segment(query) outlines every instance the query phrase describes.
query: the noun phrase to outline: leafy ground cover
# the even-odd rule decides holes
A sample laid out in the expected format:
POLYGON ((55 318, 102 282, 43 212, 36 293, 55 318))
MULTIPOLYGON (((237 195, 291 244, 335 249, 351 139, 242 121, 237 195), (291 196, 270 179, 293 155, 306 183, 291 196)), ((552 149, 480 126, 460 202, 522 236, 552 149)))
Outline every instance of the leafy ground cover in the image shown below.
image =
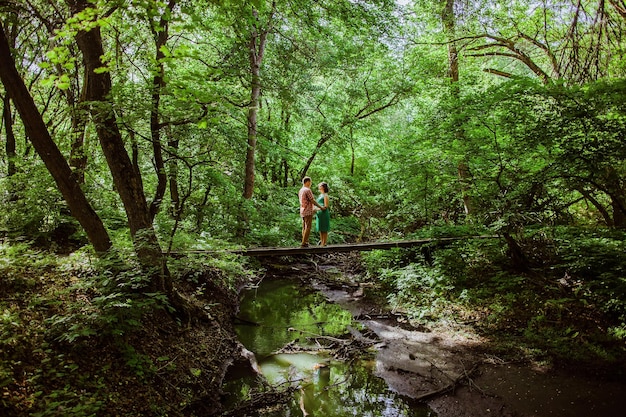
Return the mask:
POLYGON ((23 246, 2 245, 0 255, 0 411, 3 416, 180 415, 207 414, 219 409, 221 379, 237 345, 230 323, 236 301, 232 278, 227 277, 219 268, 195 266, 191 269, 179 270, 178 290, 196 313, 185 321, 177 320, 159 296, 125 291, 125 286, 136 284, 142 279, 130 273, 110 276, 85 253, 76 253, 67 257, 59 257, 33 251, 23 246))
POLYGON ((406 312, 411 319, 426 326, 470 326, 492 341, 490 348, 510 358, 535 362, 544 366, 565 367, 575 364, 577 369, 603 373, 611 377, 626 378, 626 369, 623 365, 626 354, 626 280, 623 275, 626 261, 623 257, 625 247, 623 233, 612 230, 559 228, 537 230, 516 239, 529 262, 529 268, 521 271, 513 267, 502 239, 457 241, 444 248, 423 248, 416 250, 379 251, 364 255, 366 274, 372 281, 382 283, 383 292, 393 308, 406 312))

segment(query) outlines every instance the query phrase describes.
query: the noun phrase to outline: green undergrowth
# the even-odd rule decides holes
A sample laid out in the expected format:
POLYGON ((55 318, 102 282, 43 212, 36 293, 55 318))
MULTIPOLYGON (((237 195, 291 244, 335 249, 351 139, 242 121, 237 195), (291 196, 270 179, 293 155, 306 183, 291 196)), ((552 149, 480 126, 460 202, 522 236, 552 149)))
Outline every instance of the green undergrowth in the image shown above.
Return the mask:
POLYGON ((126 269, 96 259, 87 251, 79 251, 63 257, 33 250, 26 244, 0 244, 0 416, 20 416, 169 415, 182 412, 186 415, 207 415, 206 407, 216 408, 224 358, 234 349, 233 332, 229 324, 236 283, 247 274, 241 262, 233 258, 215 256, 210 259, 172 260, 170 264, 178 291, 197 314, 181 322, 163 294, 142 291, 144 279, 133 266, 132 256, 125 257, 126 269))
POLYGON ((626 355, 626 258, 626 236, 622 232, 606 229, 555 228, 530 231, 516 238, 529 266, 521 270, 513 265, 504 239, 461 240, 444 246, 428 245, 417 248, 376 251, 363 255, 369 279, 380 283, 392 307, 407 313, 412 320, 428 326, 446 325, 458 329, 469 325, 490 341, 490 349, 513 358, 536 361, 550 365, 568 365, 573 363, 584 367, 609 369, 619 377, 626 377, 623 365, 626 355))

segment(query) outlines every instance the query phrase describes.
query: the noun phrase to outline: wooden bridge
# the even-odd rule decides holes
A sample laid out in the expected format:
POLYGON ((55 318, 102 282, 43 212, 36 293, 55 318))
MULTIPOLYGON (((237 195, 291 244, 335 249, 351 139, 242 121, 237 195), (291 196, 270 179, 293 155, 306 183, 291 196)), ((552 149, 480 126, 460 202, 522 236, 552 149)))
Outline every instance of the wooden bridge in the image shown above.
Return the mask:
MULTIPOLYGON (((439 238, 428 238, 413 240, 382 242, 375 242, 344 244, 338 244, 323 246, 295 247, 261 247, 240 249, 226 250, 225 252, 233 253, 253 257, 266 257, 289 256, 303 254, 314 254, 357 251, 367 251, 379 249, 383 250, 395 248, 405 248, 418 246, 428 244, 444 244, 460 240, 481 239, 490 239, 499 238, 499 236, 488 236, 443 237, 439 238)), ((182 255, 182 253, 190 254, 211 253, 218 252, 211 250, 192 250, 188 251, 172 252, 173 255, 182 255)))

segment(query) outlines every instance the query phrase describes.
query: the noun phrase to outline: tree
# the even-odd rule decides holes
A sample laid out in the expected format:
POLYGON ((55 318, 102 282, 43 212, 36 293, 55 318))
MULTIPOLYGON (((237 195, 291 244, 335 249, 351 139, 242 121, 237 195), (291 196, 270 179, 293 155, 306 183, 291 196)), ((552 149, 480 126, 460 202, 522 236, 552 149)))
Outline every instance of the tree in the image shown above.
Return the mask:
POLYGON ((15 158, 16 160, 16 146, 15 135, 13 127, 13 117, 11 107, 11 102, 8 94, 3 97, 3 106, 2 121, 6 134, 6 140, 5 149, 7 160, 7 176, 10 177, 16 173, 15 158))
POLYGON ((461 44, 466 56, 483 59, 485 72, 508 78, 531 74, 546 83, 552 80, 564 79, 571 83, 582 84, 614 74, 620 68, 613 64, 624 56, 618 40, 623 30, 624 20, 620 18, 620 4, 616 2, 575 0, 571 2, 558 2, 548 1, 538 4, 530 2, 518 2, 513 9, 510 2, 490 2, 487 8, 480 2, 468 7, 475 16, 470 22, 480 18, 484 23, 479 26, 467 27, 465 33, 458 35, 456 40, 461 44))
MULTIPOLYGON (((456 0, 445 0, 442 11, 441 17, 445 33, 447 37, 448 53, 448 74, 451 84, 451 100, 458 100, 460 95, 459 88, 459 55, 455 39, 456 35, 456 19, 454 11, 456 0)), ((474 214, 473 203, 469 194, 469 190, 472 182, 472 177, 469 165, 466 156, 458 162, 457 169, 462 191, 462 196, 466 215, 470 216, 474 214)), ((463 123, 461 119, 455 129, 455 139, 461 142, 466 141, 463 123)))
POLYGON ((247 119, 248 132, 247 137, 247 148, 245 166, 244 192, 243 197, 249 199, 253 196, 255 173, 255 157, 257 138, 258 112, 259 112, 261 88, 261 69, 269 32, 272 30, 273 20, 273 16, 276 10, 276 2, 273 1, 270 9, 266 18, 266 22, 262 23, 258 9, 253 9, 252 15, 249 45, 249 60, 250 64, 251 88, 250 103, 248 108, 247 119))
POLYGON ((170 296, 174 295, 172 284, 157 236, 154 230, 150 210, 145 197, 141 175, 134 167, 124 145, 110 98, 112 84, 109 71, 105 69, 108 65, 101 59, 105 55, 98 20, 92 20, 91 16, 98 16, 94 6, 86 0, 67 0, 73 15, 83 18, 88 17, 87 21, 81 22, 85 25, 76 32, 75 39, 83 58, 85 78, 84 82, 85 98, 89 105, 89 111, 114 182, 125 209, 135 250, 142 265, 148 269, 151 277, 150 288, 157 291, 161 291, 170 296))
MULTIPOLYGON (((16 141, 14 129, 14 124, 10 98, 7 93, 3 98, 2 122, 0 126, 3 126, 6 134, 6 140, 5 149, 7 161, 7 176, 11 177, 17 172, 15 162, 16 156, 16 141)), ((7 36, 7 41, 11 49, 15 49, 15 32, 7 36)), ((16 25, 11 25, 11 28, 15 29, 16 25)), ((9 28, 9 34, 11 31, 9 28)))
POLYGON ((148 15, 150 27, 155 43, 155 63, 156 67, 152 81, 152 86, 150 118, 150 128, 156 172, 158 181, 154 197, 150 206, 150 215, 152 222, 159 209, 167 187, 167 178, 166 169, 163 156, 161 137, 160 132, 162 128, 160 121, 160 109, 161 91, 165 83, 164 76, 165 70, 163 61, 165 57, 164 49, 168 40, 169 30, 169 20, 177 3, 177 0, 170 0, 167 5, 164 12, 157 22, 153 16, 156 11, 149 11, 148 15))
POLYGON ((3 26, 0 24, 0 78, 9 96, 15 105, 20 115, 26 131, 33 145, 53 177, 59 189, 67 203, 73 216, 77 219, 85 231, 96 252, 101 253, 107 252, 111 246, 111 242, 107 232, 100 218, 91 206, 81 188, 77 177, 71 170, 67 162, 52 139, 44 122, 30 94, 17 70, 3 26))

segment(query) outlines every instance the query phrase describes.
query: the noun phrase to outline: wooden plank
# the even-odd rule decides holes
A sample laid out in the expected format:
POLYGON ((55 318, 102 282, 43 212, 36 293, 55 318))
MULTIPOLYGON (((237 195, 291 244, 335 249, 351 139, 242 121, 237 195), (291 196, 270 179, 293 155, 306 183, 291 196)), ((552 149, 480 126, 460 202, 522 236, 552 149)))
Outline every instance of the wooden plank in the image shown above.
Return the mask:
POLYGON ((272 256, 288 256, 302 254, 313 254, 339 252, 362 251, 367 251, 379 249, 384 250, 394 248, 403 248, 417 246, 429 243, 444 243, 461 240, 473 239, 498 238, 498 236, 470 236, 466 237, 428 238, 415 240, 384 242, 373 242, 349 244, 340 244, 328 245, 324 247, 320 246, 310 246, 305 248, 299 247, 268 247, 250 248, 238 250, 234 250, 231 252, 247 256, 257 257, 272 256))
POLYGON ((202 250, 172 251, 169 256, 180 257, 189 254, 207 254, 223 252, 255 257, 278 256, 288 256, 304 254, 314 254, 340 252, 361 251, 367 251, 379 249, 384 250, 395 248, 406 248, 431 243, 443 244, 454 241, 474 239, 487 239, 500 238, 497 236, 486 235, 488 236, 443 237, 439 238, 427 238, 414 240, 383 242, 373 242, 346 244, 338 244, 328 245, 324 247, 320 246, 310 246, 305 248, 299 247, 263 247, 223 250, 202 250))

